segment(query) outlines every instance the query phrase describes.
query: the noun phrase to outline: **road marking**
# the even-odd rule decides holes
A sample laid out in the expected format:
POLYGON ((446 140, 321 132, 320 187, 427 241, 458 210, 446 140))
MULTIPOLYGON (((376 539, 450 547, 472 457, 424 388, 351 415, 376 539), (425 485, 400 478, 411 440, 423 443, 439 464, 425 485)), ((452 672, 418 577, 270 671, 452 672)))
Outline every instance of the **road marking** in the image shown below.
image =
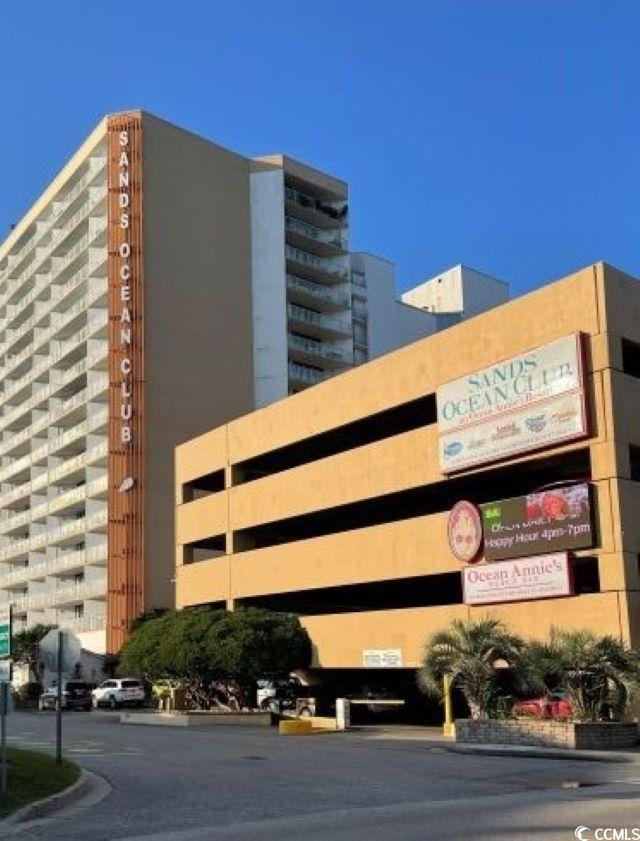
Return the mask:
MULTIPOLYGON (((94 756, 124 756, 139 755, 141 751, 135 748, 116 746, 112 747, 98 742, 86 740, 63 740, 63 753, 68 754, 94 756)), ((56 743, 54 739, 35 741, 20 734, 9 736, 7 740, 14 745, 27 749, 46 751, 53 751, 56 743)))

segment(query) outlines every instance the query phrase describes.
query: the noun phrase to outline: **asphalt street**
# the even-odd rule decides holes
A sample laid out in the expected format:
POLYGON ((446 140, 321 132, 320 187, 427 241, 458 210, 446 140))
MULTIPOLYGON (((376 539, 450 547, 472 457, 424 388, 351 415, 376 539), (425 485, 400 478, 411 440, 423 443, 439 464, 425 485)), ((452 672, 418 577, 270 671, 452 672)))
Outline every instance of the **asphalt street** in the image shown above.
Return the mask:
MULTIPOLYGON (((640 827, 640 761, 628 764, 502 757, 481 757, 448 753, 435 741, 427 741, 414 729, 282 738, 272 729, 228 727, 186 729, 118 725, 110 715, 71 713, 64 716, 65 754, 106 779, 113 789, 107 797, 89 808, 69 809, 43 822, 20 829, 19 839, 104 841, 115 839, 154 841, 204 839, 398 839, 575 839, 575 827, 640 827), (578 783, 581 788, 563 788, 564 783, 578 783)), ((9 719, 10 743, 53 752, 55 717, 45 714, 13 714, 9 719)))

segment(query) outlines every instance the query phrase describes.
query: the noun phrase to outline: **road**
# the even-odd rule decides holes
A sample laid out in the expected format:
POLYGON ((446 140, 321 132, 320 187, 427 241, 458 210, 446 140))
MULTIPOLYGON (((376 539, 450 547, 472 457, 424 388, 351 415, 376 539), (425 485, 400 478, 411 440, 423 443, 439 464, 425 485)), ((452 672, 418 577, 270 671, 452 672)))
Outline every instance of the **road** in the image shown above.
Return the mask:
MULTIPOLYGON (((205 839, 279 839, 350 841, 354 839, 510 839, 575 839, 574 827, 640 827, 640 762, 632 764, 455 755, 411 730, 372 734, 351 733, 286 738, 267 728, 167 728, 118 725, 109 715, 69 713, 64 716, 65 754, 108 780, 113 791, 90 809, 71 809, 41 824, 22 829, 17 839, 104 841, 115 839, 154 841, 187 841, 205 839), (586 784, 578 789, 562 788, 564 781, 586 784)), ((11 743, 52 752, 55 717, 45 714, 14 713, 9 719, 11 743)))

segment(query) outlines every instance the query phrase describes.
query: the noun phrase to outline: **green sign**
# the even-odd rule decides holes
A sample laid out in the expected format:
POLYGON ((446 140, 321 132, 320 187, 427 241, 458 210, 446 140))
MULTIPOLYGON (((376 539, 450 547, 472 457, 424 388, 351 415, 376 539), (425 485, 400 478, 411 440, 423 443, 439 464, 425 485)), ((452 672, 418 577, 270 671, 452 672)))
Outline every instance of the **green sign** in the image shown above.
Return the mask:
POLYGON ((11 657, 11 614, 9 609, 0 610, 0 659, 11 657))

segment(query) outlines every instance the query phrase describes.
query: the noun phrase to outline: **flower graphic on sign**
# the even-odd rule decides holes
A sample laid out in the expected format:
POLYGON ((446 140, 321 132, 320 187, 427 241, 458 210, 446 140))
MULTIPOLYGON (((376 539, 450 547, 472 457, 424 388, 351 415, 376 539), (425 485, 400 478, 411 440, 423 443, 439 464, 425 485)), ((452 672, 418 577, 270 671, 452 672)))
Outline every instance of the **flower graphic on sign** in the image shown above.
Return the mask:
POLYGON ((471 503, 467 501, 459 501, 450 512, 448 523, 448 538, 450 547, 453 553, 458 560, 469 563, 476 560, 481 548, 483 535, 481 519, 477 508, 471 503))

